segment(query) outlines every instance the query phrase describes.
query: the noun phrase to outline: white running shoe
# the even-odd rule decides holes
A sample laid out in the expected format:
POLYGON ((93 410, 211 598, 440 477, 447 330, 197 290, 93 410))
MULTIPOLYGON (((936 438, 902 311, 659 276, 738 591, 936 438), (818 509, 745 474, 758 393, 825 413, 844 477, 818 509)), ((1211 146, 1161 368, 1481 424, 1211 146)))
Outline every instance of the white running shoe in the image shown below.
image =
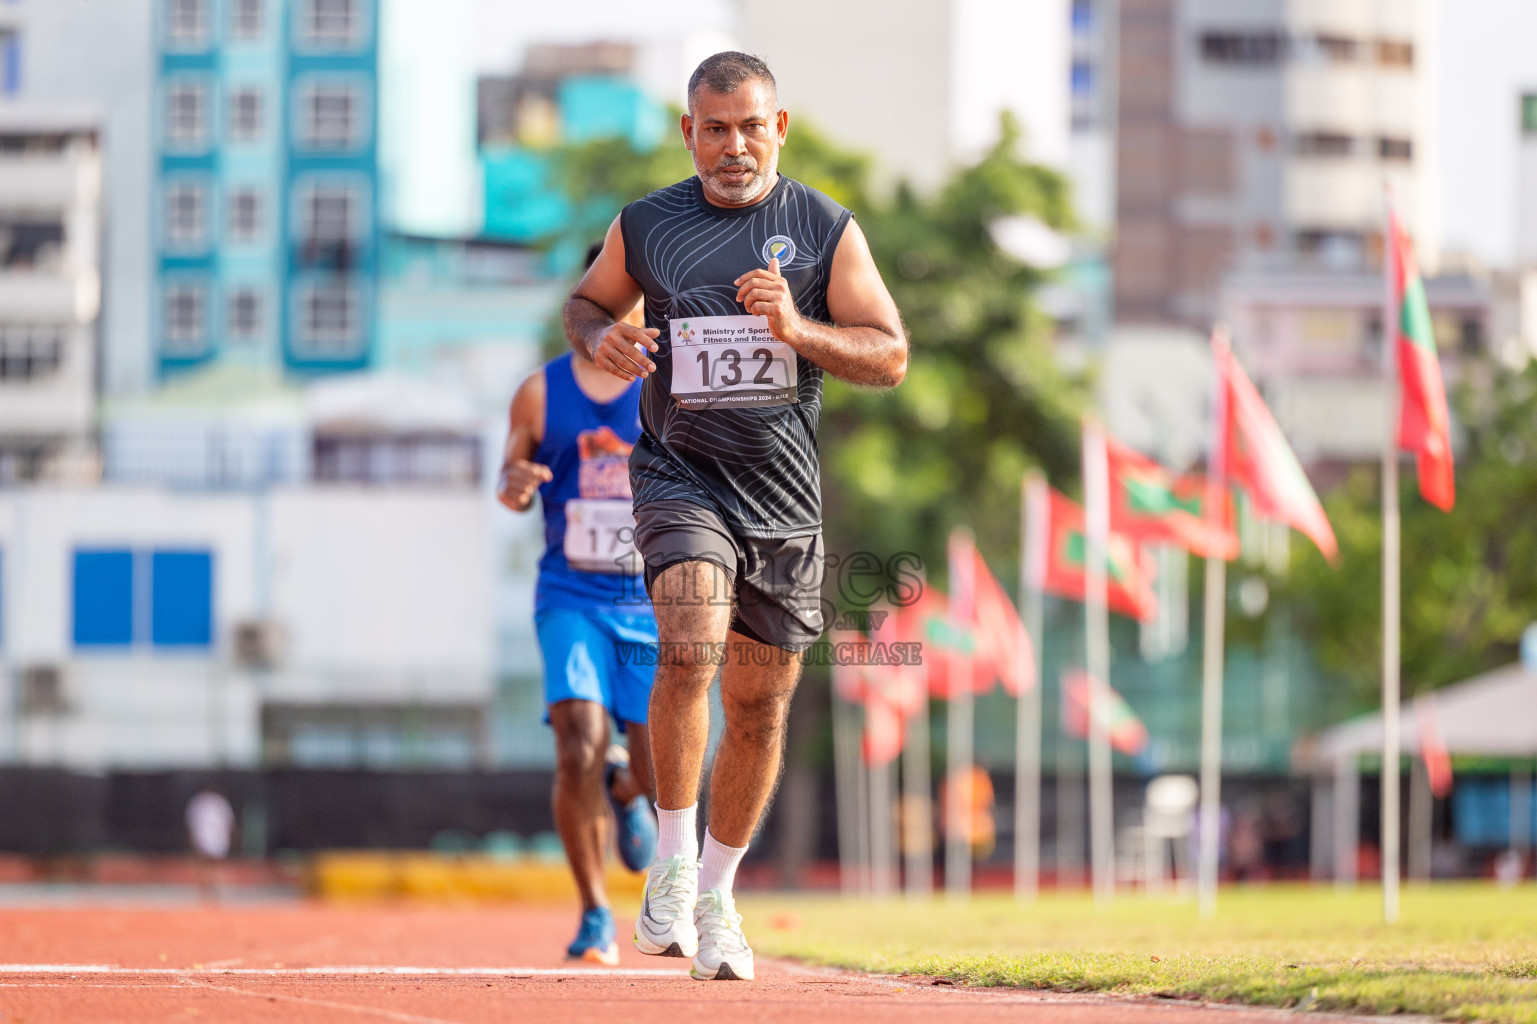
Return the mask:
POLYGON ((747 943, 741 929, 741 917, 735 910, 732 896, 718 888, 699 895, 694 917, 699 938, 697 954, 693 958, 690 974, 695 980, 754 980, 753 952, 747 943))
POLYGON ((698 898, 698 863, 680 855, 654 864, 647 875, 642 907, 636 922, 633 938, 634 947, 643 954, 676 957, 692 957, 698 949, 699 937, 695 924, 695 905, 698 898))

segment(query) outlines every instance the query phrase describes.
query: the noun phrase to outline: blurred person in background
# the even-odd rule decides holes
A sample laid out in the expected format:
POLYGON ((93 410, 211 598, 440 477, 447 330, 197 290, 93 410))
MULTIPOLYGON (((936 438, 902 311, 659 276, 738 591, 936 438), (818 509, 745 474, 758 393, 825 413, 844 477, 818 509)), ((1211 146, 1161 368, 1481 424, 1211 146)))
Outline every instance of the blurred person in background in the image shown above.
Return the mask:
POLYGON ((650 719, 660 837, 633 936, 637 950, 652 955, 692 956, 691 976, 700 980, 752 979, 753 961, 732 896, 735 873, 779 779, 788 711, 805 652, 823 633, 821 503, 817 433, 824 371, 856 385, 895 387, 907 372, 907 340, 901 319, 851 213, 826 196, 777 172, 789 122, 770 70, 755 56, 727 51, 705 59, 692 74, 680 130, 698 175, 629 204, 609 228, 603 249, 565 306, 564 324, 575 349, 622 382, 642 381, 642 434, 630 459, 637 541, 662 640, 650 719), (719 669, 726 723, 711 772, 709 820, 701 855, 697 829, 697 805, 710 727, 708 692, 719 669), (645 328, 625 318, 643 298, 645 328))
POLYGON ((206 900, 216 898, 219 879, 219 865, 230 853, 235 822, 235 815, 229 800, 219 792, 205 788, 194 795, 186 806, 185 819, 190 844, 198 859, 198 883, 202 898, 206 900))
MULTIPOLYGON (((579 893, 583 912, 576 937, 565 952, 570 959, 608 965, 618 964, 618 950, 604 876, 609 802, 613 807, 620 858, 633 871, 645 870, 655 853, 656 824, 648 803, 653 781, 646 726, 654 669, 657 623, 634 581, 639 561, 634 549, 628 458, 640 432, 638 383, 622 382, 581 356, 568 353, 554 359, 521 383, 511 403, 509 433, 498 483, 498 499, 513 512, 527 511, 537 491, 545 522, 546 548, 540 560, 535 605, 536 630, 543 660, 547 720, 556 735, 556 771, 552 797, 555 820, 579 893), (628 740, 628 748, 609 744, 609 716, 628 740)), ((602 245, 595 245, 588 257, 589 266, 602 245)), ((638 308, 628 322, 641 323, 638 308)))

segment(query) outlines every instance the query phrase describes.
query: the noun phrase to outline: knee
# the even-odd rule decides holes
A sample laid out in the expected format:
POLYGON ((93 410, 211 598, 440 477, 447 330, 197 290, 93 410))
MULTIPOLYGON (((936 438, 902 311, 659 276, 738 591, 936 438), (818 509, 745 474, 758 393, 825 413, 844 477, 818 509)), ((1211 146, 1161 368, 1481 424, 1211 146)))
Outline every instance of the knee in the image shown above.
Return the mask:
POLYGON ((785 729, 793 689, 746 696, 722 697, 727 727, 743 736, 769 738, 781 735, 785 729))
POLYGON ((556 770, 559 775, 570 780, 580 779, 600 770, 604 759, 604 739, 599 729, 589 728, 572 728, 557 736, 556 749, 556 770))

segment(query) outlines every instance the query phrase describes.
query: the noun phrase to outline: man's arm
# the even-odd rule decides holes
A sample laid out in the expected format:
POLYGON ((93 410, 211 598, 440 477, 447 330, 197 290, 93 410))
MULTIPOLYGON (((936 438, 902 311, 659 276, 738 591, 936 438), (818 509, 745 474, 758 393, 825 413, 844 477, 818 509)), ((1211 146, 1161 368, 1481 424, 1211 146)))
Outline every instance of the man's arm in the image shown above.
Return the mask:
POLYGON ((861 229, 851 220, 834 251, 826 301, 833 324, 823 324, 801 317, 775 259, 768 268, 751 271, 734 282, 738 287, 737 299, 750 314, 766 316, 774 336, 826 371, 857 386, 894 387, 906 377, 908 343, 901 317, 874 263, 861 229))
POLYGON ((539 486, 553 478, 549 467, 531 461, 543 437, 545 420, 546 390, 544 373, 540 371, 530 376, 520 385, 512 401, 509 414, 509 432, 497 486, 497 499, 513 512, 527 511, 539 486))
POLYGON ((563 322, 568 338, 578 353, 590 359, 599 367, 627 381, 647 376, 657 368, 647 355, 660 347, 654 340, 661 332, 623 322, 625 315, 634 309, 641 296, 641 290, 625 269, 625 253, 620 221, 617 216, 608 230, 602 251, 577 286, 563 310, 563 322))

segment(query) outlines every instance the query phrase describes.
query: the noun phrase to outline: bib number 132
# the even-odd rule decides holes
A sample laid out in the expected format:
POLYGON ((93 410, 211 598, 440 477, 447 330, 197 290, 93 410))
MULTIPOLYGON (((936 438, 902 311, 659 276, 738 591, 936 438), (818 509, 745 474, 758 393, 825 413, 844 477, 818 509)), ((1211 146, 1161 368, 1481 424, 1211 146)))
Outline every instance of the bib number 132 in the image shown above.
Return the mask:
POLYGON ((724 316, 675 319, 670 321, 673 362, 672 391, 676 400, 686 408, 732 405, 782 405, 796 401, 797 357, 792 347, 772 337, 765 318, 758 316, 724 316))

